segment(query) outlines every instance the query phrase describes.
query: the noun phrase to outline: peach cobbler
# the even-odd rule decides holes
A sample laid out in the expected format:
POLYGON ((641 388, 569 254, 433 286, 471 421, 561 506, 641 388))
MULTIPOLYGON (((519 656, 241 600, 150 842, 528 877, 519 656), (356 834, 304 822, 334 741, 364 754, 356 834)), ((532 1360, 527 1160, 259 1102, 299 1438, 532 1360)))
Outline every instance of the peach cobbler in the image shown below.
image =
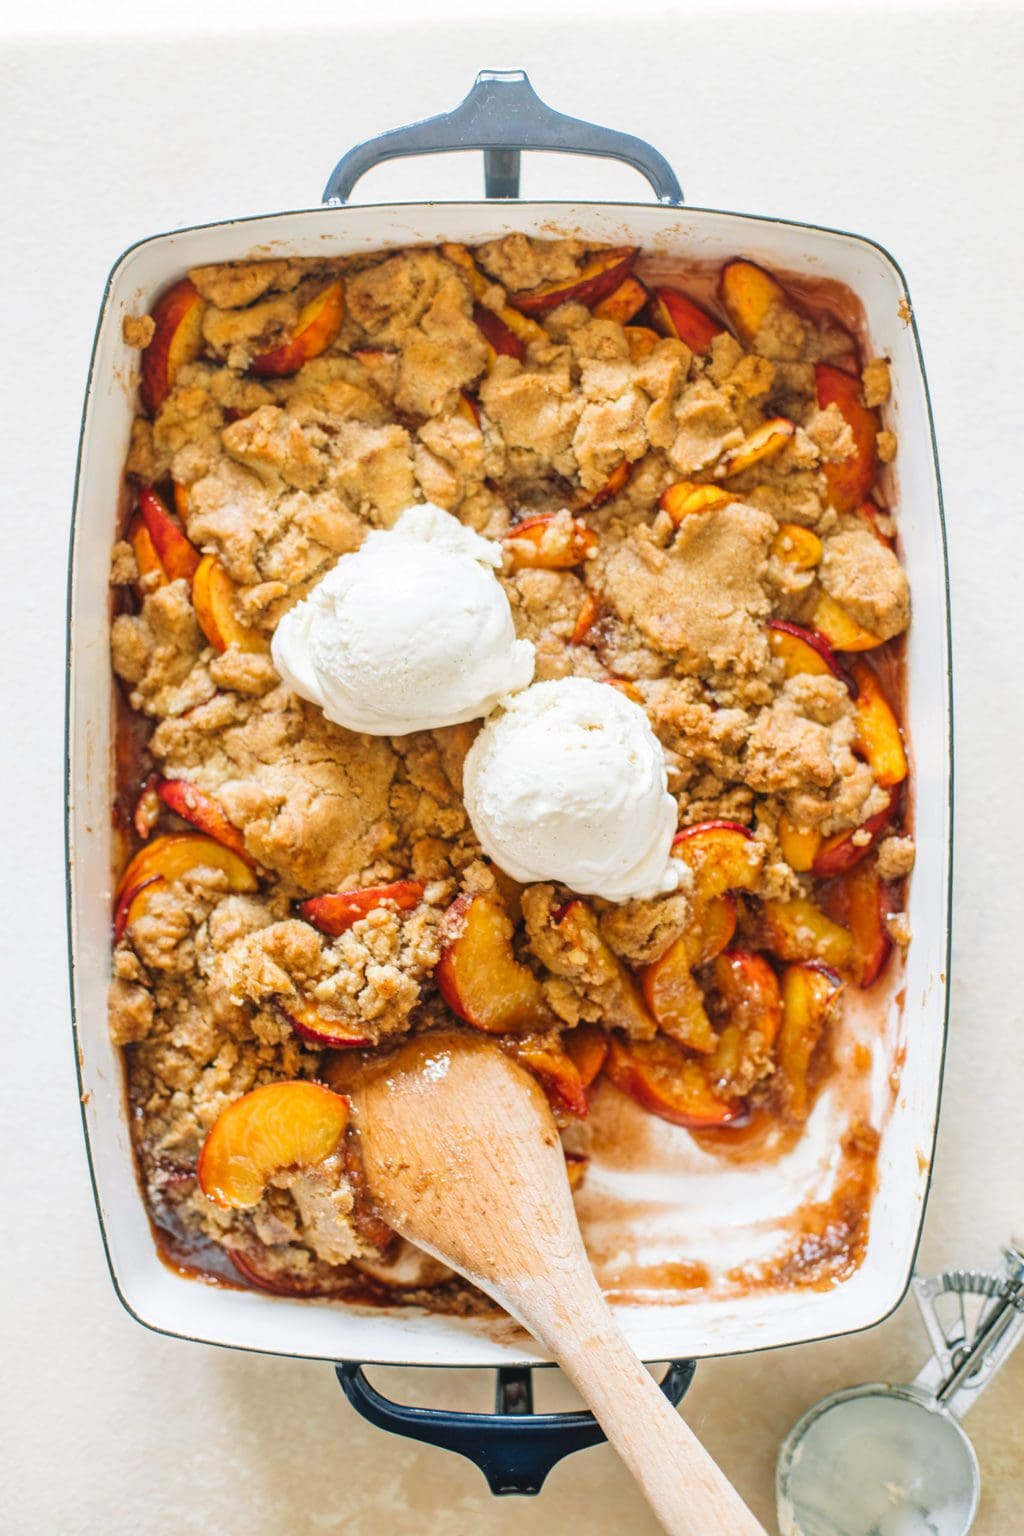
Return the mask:
MULTIPOLYGON (((484 1030, 541 1080, 563 1131, 573 1183, 586 1175, 588 1103, 617 1093, 723 1151, 755 1125, 797 1136, 831 1067, 829 1043, 845 989, 869 989, 907 935, 900 889, 914 858, 902 811, 907 762, 897 711, 909 598, 883 482, 897 445, 883 418, 890 377, 833 304, 743 258, 662 282, 643 252, 512 235, 477 247, 420 247, 343 259, 267 260, 196 268, 124 328, 142 358, 141 402, 127 461, 129 516, 113 556, 113 661, 121 692, 116 816, 125 854, 115 896, 111 1032, 124 1051, 134 1140, 148 1209, 165 1252, 203 1271, 290 1294, 409 1298, 472 1307, 472 1293, 431 1261, 415 1262, 370 1204, 344 1090, 366 1055, 438 1026, 484 1030)), ((864 1122, 852 1134, 869 1164, 878 1138, 864 1122)))

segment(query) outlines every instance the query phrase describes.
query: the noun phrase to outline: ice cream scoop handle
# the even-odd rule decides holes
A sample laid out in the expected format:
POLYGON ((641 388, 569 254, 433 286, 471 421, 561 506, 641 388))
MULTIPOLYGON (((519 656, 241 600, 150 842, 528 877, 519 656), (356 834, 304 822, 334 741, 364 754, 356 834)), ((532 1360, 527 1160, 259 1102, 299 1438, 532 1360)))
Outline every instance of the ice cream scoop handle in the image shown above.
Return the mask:
POLYGON ((763 1529, 628 1345, 605 1302, 588 1266, 567 1265, 558 1275, 503 1283, 501 1301, 546 1346, 593 1412, 669 1536, 766 1536, 763 1529))

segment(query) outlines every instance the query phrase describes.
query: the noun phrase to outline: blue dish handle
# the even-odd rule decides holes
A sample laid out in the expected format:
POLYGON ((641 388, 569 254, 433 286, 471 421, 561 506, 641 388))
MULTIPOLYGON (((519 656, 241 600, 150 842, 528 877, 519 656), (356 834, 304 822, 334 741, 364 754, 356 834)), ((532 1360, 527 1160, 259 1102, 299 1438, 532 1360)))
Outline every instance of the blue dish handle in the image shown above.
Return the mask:
MULTIPOLYGON (((493 1414, 410 1407, 393 1402, 369 1384, 360 1363, 341 1363, 336 1366, 338 1379, 351 1405, 375 1427, 464 1455, 481 1469, 493 1495, 538 1494, 550 1470, 565 1456, 605 1441, 606 1436, 590 1412, 533 1414, 531 1367, 502 1368, 497 1371, 496 1410, 493 1414)), ((679 1403, 689 1387, 696 1369, 694 1360, 671 1362, 660 1387, 673 1407, 679 1403)))
POLYGON ((487 198, 515 198, 519 196, 520 160, 522 150, 566 152, 619 160, 629 164, 649 181, 660 204, 681 205, 684 193, 667 159, 642 139, 558 113, 538 97, 524 71, 481 71, 467 97, 455 110, 381 134, 354 147, 342 157, 329 178, 324 193, 324 203, 346 204, 357 181, 374 166, 387 160, 444 151, 481 150, 484 156, 485 190, 487 198))

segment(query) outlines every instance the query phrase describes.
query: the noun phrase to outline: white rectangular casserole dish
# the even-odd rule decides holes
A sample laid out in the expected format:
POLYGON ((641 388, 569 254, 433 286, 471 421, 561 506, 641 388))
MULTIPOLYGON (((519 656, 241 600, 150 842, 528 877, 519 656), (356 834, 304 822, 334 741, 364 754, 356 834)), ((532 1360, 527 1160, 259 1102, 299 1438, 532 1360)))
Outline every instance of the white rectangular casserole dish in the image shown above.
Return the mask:
MULTIPOLYGON (((110 965, 112 682, 109 654, 108 560, 123 497, 123 468, 134 409, 138 356, 122 340, 122 320, 145 310, 158 293, 192 266, 270 255, 337 255, 446 240, 474 244, 514 230, 541 236, 569 232, 589 241, 637 245, 666 257, 719 263, 739 253, 778 271, 839 280, 863 301, 872 351, 890 358, 894 390, 888 420, 899 436, 897 521, 915 609, 907 647, 907 731, 912 751, 917 867, 909 886, 908 913, 914 937, 905 966, 870 997, 878 1018, 874 1105, 883 1131, 878 1184, 864 1262, 847 1281, 830 1289, 751 1293, 730 1300, 670 1298, 619 1306, 620 1320, 633 1347, 645 1360, 688 1359, 801 1342, 871 1326, 894 1309, 909 1281, 923 1214, 937 1119, 948 993, 951 806, 950 644, 944 531, 932 426, 918 338, 903 274, 889 255, 870 240, 807 225, 678 206, 675 181, 662 159, 636 141, 592 131, 573 142, 563 120, 538 104, 523 77, 482 77, 461 112, 360 148, 342 163, 328 191, 343 191, 376 160, 432 148, 490 146, 490 184, 507 197, 517 181, 517 151, 494 145, 580 149, 627 158, 658 184, 663 204, 489 202, 330 206, 187 229, 142 240, 116 261, 104 294, 86 397, 74 508, 69 597, 68 765, 68 907, 73 1011, 86 1133, 99 1214, 114 1284, 126 1308, 147 1327, 192 1340, 302 1357, 424 1365, 507 1365, 540 1359, 526 1338, 508 1323, 294 1300, 197 1284, 167 1268, 156 1251, 135 1174, 119 1054, 107 1034, 106 993, 110 965)), ((738 1171, 717 1189, 702 1180, 705 1216, 713 1208, 741 1247, 760 1197, 752 1183, 745 1212, 738 1171)), ((686 1207, 686 1185, 632 1171, 632 1192, 687 1221, 700 1216, 686 1207)), ((826 1154, 827 1103, 816 1111, 805 1140, 811 1158, 826 1154)), ((653 1247, 672 1238, 654 1222, 653 1247)))

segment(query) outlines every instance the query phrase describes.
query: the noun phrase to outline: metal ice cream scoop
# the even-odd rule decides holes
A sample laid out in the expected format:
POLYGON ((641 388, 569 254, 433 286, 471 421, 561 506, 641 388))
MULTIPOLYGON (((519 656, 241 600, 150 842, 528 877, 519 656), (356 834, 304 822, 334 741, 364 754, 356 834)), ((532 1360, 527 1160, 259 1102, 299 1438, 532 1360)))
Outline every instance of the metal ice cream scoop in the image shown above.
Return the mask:
POLYGON ((915 1378, 904 1386, 869 1383, 834 1393, 813 1406, 791 1429, 780 1450, 775 1480, 781 1536, 967 1536, 978 1508, 981 1478, 974 1449, 960 1422, 1024 1334, 1024 1252, 1015 1245, 1006 1249, 1000 1272, 953 1271, 913 1281, 914 1292, 934 1351, 915 1378))

